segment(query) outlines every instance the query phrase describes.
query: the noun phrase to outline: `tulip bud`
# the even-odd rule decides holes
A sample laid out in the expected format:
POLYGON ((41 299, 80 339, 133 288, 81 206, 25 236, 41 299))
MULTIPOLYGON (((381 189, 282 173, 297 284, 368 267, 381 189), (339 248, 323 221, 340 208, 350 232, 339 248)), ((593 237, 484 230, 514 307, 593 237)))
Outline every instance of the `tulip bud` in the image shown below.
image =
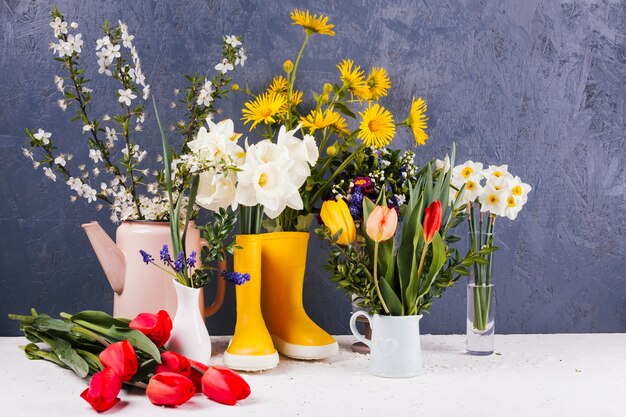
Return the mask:
POLYGON ((177 373, 169 372, 155 374, 150 380, 146 392, 149 400, 155 405, 174 406, 178 406, 183 404, 195 395, 195 388, 193 382, 188 378, 177 373))
POLYGON ((240 86, 237 84, 232 84, 231 89, 233 91, 238 91, 240 90, 240 86))
POLYGON ((160 310, 157 314, 145 313, 141 313, 137 316, 129 323, 129 327, 140 331, 145 335, 159 348, 163 346, 169 339, 172 328, 172 322, 168 313, 164 310, 160 310))
POLYGON ((172 372, 180 374, 189 377, 191 372, 191 365, 189 359, 184 356, 174 352, 170 351, 166 351, 161 354, 161 359, 162 363, 157 365, 155 369, 155 374, 166 372, 172 372))
POLYGON ((424 237, 426 244, 429 244, 432 240, 436 232, 440 229, 442 222, 442 208, 440 200, 433 201, 428 207, 424 209, 423 231, 424 237))
POLYGON ((89 387, 79 395, 88 402, 95 411, 102 412, 108 410, 121 400, 117 397, 122 387, 122 382, 116 372, 110 368, 106 368, 102 371, 98 372, 92 376, 89 387))
POLYGON ((356 229, 355 224, 349 209, 346 203, 343 199, 337 201, 329 200, 324 202, 320 212, 320 216, 324 224, 329 230, 334 237, 341 229, 341 233, 336 243, 340 245, 347 245, 353 243, 356 238, 356 229))
POLYGON ((250 387, 242 377, 228 368, 222 367, 209 367, 202 378, 202 391, 205 396, 214 401, 228 405, 235 405, 237 401, 247 398, 250 394, 250 387))
POLYGON ((333 90, 333 86, 329 83, 325 83, 323 86, 323 91, 328 94, 332 92, 333 90))
POLYGON ((366 227, 366 231, 371 240, 378 242, 389 240, 394 234, 396 230, 398 222, 398 216, 396 211, 394 208, 390 208, 386 206, 376 206, 374 210, 370 214, 367 220, 366 227))
POLYGON ((284 71, 288 74, 293 70, 293 64, 291 60, 285 60, 283 66, 284 71))
POLYGON ((118 376, 122 382, 130 381, 136 373, 138 369, 138 362, 136 354, 131 344, 126 339, 122 342, 117 342, 110 345, 100 353, 99 358, 101 362, 104 366, 112 369, 118 376))

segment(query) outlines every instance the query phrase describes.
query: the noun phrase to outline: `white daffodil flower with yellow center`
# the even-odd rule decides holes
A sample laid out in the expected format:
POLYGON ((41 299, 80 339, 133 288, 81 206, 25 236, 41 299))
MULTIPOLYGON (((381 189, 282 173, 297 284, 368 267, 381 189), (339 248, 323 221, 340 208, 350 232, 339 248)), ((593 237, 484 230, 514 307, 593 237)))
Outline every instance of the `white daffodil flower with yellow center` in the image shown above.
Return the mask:
POLYGON ((496 215, 504 216, 506 211, 508 194, 506 189, 497 190, 491 183, 487 183, 483 191, 479 196, 479 201, 481 205, 481 212, 489 212, 496 215))

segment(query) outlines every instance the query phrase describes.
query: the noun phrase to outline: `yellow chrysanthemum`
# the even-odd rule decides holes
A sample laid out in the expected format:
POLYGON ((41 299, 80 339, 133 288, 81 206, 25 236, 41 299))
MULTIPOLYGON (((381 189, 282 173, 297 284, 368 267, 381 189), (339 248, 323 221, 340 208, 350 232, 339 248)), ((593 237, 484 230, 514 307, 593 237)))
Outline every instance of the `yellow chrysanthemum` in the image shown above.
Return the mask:
POLYGON ((376 100, 387 95, 387 91, 391 86, 389 77, 387 72, 385 68, 379 67, 373 67, 365 83, 368 90, 369 95, 368 100, 376 100))
POLYGON ((350 133, 346 119, 342 117, 338 117, 340 118, 331 126, 332 130, 333 128, 337 134, 342 137, 347 137, 350 133))
POLYGON ((299 25, 304 28, 304 29, 307 34, 318 33, 324 35, 335 36, 335 32, 333 31, 334 25, 328 23, 328 17, 323 15, 317 16, 317 14, 312 15, 308 10, 306 11, 295 9, 291 12, 291 17, 293 21, 292 25, 299 25))
POLYGON ((308 128, 312 134, 319 129, 323 129, 332 125, 338 122, 341 117, 337 112, 333 111, 328 111, 324 112, 320 110, 313 110, 308 116, 300 118, 300 121, 304 128, 308 128))
POLYGON ((252 122, 251 130, 259 123, 271 124, 276 122, 276 118, 280 113, 281 108, 286 105, 286 101, 285 97, 279 94, 271 93, 265 93, 260 95, 254 100, 245 103, 245 107, 242 111, 242 119, 246 124, 252 122))
POLYGON ((424 145, 429 136, 425 131, 427 128, 427 121, 428 119, 425 114, 427 109, 426 102, 420 97, 416 101, 413 97, 410 113, 405 123, 412 131, 417 145, 424 145))
POLYGON ((358 137, 368 146, 373 146, 380 148, 389 144, 392 140, 395 134, 395 126, 392 114, 386 109, 378 104, 370 105, 365 111, 359 113, 362 119, 359 128, 358 137))
POLYGON ((268 91, 271 93, 286 93, 288 88, 288 83, 287 79, 283 76, 282 75, 274 77, 269 87, 268 86, 268 91))
POLYGON ((353 60, 349 59, 345 59, 337 65, 340 73, 340 78, 346 90, 350 92, 354 96, 360 99, 367 99, 369 96, 369 89, 366 87, 364 73, 359 66, 355 66, 353 60))

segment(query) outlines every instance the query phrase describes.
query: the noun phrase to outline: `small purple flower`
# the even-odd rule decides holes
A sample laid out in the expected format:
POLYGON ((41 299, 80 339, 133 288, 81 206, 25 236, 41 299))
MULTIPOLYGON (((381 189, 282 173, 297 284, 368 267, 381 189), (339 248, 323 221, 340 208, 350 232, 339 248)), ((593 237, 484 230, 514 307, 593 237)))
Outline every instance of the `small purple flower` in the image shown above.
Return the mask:
POLYGON ((243 273, 226 271, 222 271, 221 274, 223 278, 227 281, 232 283, 236 285, 242 285, 246 282, 250 280, 250 275, 247 273, 243 273))
POLYGON ((164 264, 169 265, 173 262, 172 261, 167 244, 164 244, 160 252, 160 258, 163 262, 164 264))
POLYGON ((188 268, 194 268, 196 264, 197 258, 196 260, 197 254, 197 252, 196 251, 192 251, 187 259, 187 264, 188 268))
POLYGON ((362 190, 360 186, 355 186, 352 192, 352 197, 351 195, 350 203, 355 205, 360 206, 363 204, 363 194, 362 190))
POLYGON ((362 188, 365 193, 366 193, 370 192, 373 185, 371 180, 370 178, 366 176, 367 177, 358 177, 353 180, 353 185, 362 188))
POLYGON ((154 260, 154 258, 148 253, 143 250, 141 250, 139 251, 143 259, 143 262, 147 264, 148 264, 154 260))
POLYGON ((185 268, 185 255, 184 251, 181 251, 177 256, 173 267, 174 271, 178 273, 182 272, 185 268))

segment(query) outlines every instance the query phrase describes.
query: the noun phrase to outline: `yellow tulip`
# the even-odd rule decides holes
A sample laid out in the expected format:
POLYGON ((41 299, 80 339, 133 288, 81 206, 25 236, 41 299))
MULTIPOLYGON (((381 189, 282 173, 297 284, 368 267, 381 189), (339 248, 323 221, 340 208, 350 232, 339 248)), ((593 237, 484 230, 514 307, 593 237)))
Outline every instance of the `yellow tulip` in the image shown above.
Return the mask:
POLYGON ((342 231, 337 241, 338 244, 343 245, 347 245, 353 243, 356 238, 356 229, 355 224, 348 207, 346 203, 343 199, 336 201, 331 200, 323 202, 320 214, 322 220, 329 229, 333 237, 340 229, 342 231))

